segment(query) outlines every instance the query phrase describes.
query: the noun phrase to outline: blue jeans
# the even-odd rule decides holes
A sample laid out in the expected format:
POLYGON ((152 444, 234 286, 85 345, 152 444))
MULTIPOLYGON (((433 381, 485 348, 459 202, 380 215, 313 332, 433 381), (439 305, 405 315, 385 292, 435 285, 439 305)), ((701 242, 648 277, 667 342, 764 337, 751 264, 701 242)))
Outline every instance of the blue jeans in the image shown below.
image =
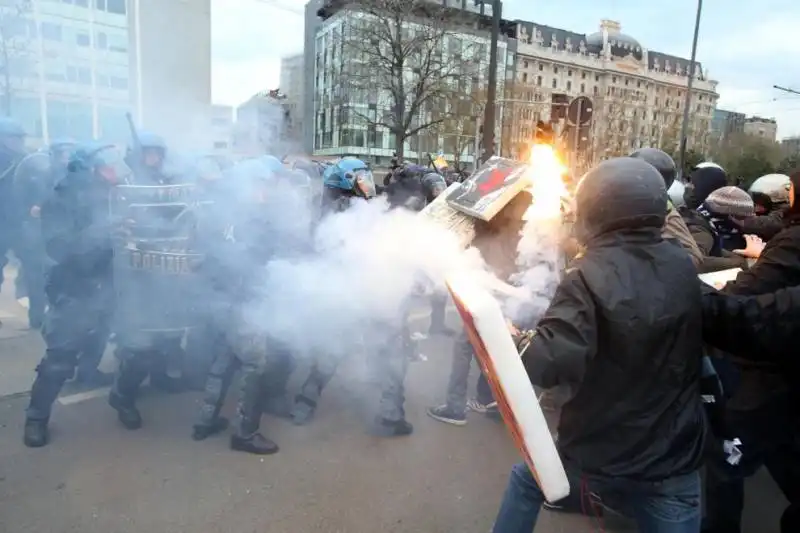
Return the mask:
MULTIPOLYGON (((571 496, 588 498, 588 492, 597 492, 606 503, 636 520, 640 533, 699 533, 701 526, 701 484, 698 472, 672 478, 659 482, 639 482, 625 479, 603 478, 581 476, 580 472, 568 469, 568 475, 573 494, 571 496)), ((538 515, 545 498, 526 464, 522 463, 513 467, 508 485, 492 533, 531 533, 536 525, 538 515)), ((587 509, 592 504, 586 503, 587 509)))

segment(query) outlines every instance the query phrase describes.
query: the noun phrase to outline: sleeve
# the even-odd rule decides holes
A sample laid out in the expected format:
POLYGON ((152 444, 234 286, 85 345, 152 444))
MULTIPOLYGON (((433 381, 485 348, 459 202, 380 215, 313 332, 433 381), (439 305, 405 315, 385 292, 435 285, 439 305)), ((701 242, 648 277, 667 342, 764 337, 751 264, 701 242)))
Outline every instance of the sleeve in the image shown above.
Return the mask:
POLYGON ((84 228, 80 228, 78 222, 78 215, 75 208, 75 202, 65 197, 63 192, 57 191, 43 204, 41 214, 42 232, 47 255, 55 262, 62 263, 70 257, 81 257, 94 251, 98 248, 98 243, 105 239, 109 233, 109 229, 107 225, 92 224, 84 228))
POLYGON ((707 228, 700 224, 693 224, 689 223, 687 226, 702 255, 702 260, 698 269, 699 273, 705 273, 736 268, 747 269, 747 259, 741 256, 727 252, 723 252, 723 256, 711 256, 710 254, 714 247, 714 236, 707 228))
POLYGON ((738 296, 721 293, 705 285, 702 301, 703 313, 703 339, 709 344, 726 352, 745 358, 775 360, 794 353, 786 347, 792 346, 800 334, 800 286, 779 290, 775 292, 756 296, 738 296))
POLYGON ((766 246, 758 260, 750 268, 739 273, 736 279, 728 283, 724 288, 724 292, 731 294, 746 295, 755 295, 773 292, 785 287, 790 284, 789 280, 796 279, 798 268, 798 258, 800 258, 800 242, 792 235, 785 233, 772 239, 766 246))
POLYGON ((784 228, 783 215, 783 210, 777 210, 766 215, 750 217, 741 222, 741 231, 746 234, 754 234, 767 241, 771 239, 775 236, 784 228))
POLYGON ((579 270, 571 268, 566 274, 559 286, 550 305, 536 328, 535 333, 528 348, 523 355, 523 364, 532 383, 543 388, 551 388, 563 383, 575 384, 582 381, 588 361, 595 356, 597 341, 597 330, 595 305, 590 292, 579 270))
POLYGON ((695 267, 699 268, 704 258, 703 254, 689 229, 680 214, 675 209, 670 209, 667 214, 664 227, 662 233, 665 238, 672 239, 678 242, 682 248, 687 251, 695 267))

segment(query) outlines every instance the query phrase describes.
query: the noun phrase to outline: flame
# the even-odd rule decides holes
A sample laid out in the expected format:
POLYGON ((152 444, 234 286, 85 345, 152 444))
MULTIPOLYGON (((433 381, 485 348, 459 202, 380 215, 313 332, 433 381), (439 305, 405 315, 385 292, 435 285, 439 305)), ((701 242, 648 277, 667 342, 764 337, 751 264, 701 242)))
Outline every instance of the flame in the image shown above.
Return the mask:
POLYGON ((529 190, 533 197, 533 201, 525 215, 526 219, 534 218, 551 219, 560 217, 563 199, 568 197, 568 192, 563 178, 567 171, 566 167, 562 162, 553 146, 546 144, 534 144, 530 152, 528 178, 531 184, 529 190))

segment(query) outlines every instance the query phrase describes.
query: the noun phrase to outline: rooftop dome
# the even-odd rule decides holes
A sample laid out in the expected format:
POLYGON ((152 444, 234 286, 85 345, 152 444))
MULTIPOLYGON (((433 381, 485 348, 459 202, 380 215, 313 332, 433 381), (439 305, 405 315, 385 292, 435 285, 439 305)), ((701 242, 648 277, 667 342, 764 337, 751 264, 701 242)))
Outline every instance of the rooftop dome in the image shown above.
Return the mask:
POLYGON ((604 46, 604 30, 608 31, 608 42, 610 46, 612 57, 619 58, 623 58, 629 55, 633 55, 637 60, 641 60, 643 56, 643 48, 637 40, 620 32, 621 26, 616 22, 604 20, 601 24, 601 28, 598 32, 588 35, 586 39, 587 50, 591 53, 601 54, 604 46))

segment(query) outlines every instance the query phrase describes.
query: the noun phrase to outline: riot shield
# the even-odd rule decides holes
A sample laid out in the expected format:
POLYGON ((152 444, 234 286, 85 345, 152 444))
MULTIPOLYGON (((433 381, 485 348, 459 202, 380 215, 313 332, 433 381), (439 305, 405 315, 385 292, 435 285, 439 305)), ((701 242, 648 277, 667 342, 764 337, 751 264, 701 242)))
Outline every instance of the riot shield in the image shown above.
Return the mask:
POLYGON ((194 184, 148 186, 132 185, 120 185, 113 190, 110 200, 112 218, 126 228, 125 237, 116 241, 114 253, 114 282, 117 299, 115 320, 119 332, 178 332, 197 325, 201 303, 198 295, 202 294, 198 268, 204 256, 196 250, 195 239, 201 210, 207 207, 207 202, 198 202, 194 184))
POLYGON ((16 188, 25 187, 32 180, 40 180, 46 177, 50 170, 50 157, 46 152, 38 151, 27 155, 18 163, 14 171, 13 179, 16 188))

